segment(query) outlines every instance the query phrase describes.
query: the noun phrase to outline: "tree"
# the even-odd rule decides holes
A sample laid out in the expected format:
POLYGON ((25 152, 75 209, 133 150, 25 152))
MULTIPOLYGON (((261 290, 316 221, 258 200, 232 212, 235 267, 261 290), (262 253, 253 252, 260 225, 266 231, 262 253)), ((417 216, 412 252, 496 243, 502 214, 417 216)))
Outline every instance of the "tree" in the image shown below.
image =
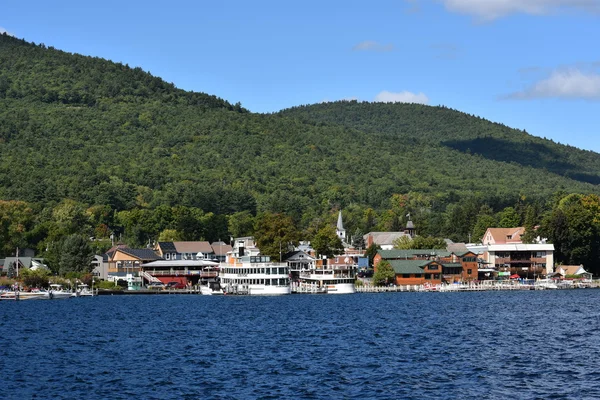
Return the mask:
POLYGON ((497 226, 497 221, 493 214, 494 214, 492 209, 489 205, 485 204, 481 206, 477 218, 473 227, 472 234, 470 238, 470 242, 477 242, 482 240, 484 235, 488 228, 497 226))
POLYGON ((528 205, 526 211, 525 219, 524 224, 525 232, 521 237, 522 243, 534 243, 537 235, 536 230, 536 224, 538 216, 537 215, 537 211, 536 207, 532 205, 528 205))
POLYGON ((512 207, 507 207, 498 214, 499 223, 499 227, 504 228, 510 228, 519 227, 521 224, 521 218, 517 211, 512 207))
POLYGON ((14 262, 12 262, 8 264, 7 277, 12 279, 16 277, 16 263, 14 262))
POLYGON ((444 239, 440 238, 418 236, 418 235, 410 240, 405 238, 405 236, 399 238, 394 241, 394 248, 406 250, 413 249, 446 249, 447 245, 444 239))
POLYGON ((356 249, 363 249, 366 247, 363 233, 360 229, 361 228, 357 228, 354 233, 352 237, 352 246, 356 249))
POLYGON ((292 246, 297 244, 299 239, 299 233, 291 217, 284 214, 276 213, 278 214, 265 212, 258 216, 255 223, 255 230, 254 234, 256 243, 262 255, 268 255, 274 260, 280 261, 280 253, 286 253, 288 250, 288 246, 292 246))
POLYGON ((248 211, 241 211, 233 214, 228 217, 228 228, 230 233, 235 237, 242 237, 251 235, 253 231, 254 219, 253 215, 248 211))
POLYGON ((158 240, 160 242, 171 242, 180 240, 180 236, 177 230, 171 229, 164 229, 160 234, 158 240))
POLYGON ((322 256, 326 256, 328 258, 332 257, 337 254, 340 254, 343 250, 343 245, 341 240, 338 236, 334 227, 330 225, 326 225, 321 228, 311 240, 311 245, 318 255, 322 256))
POLYGON ((23 278, 23 282, 25 286, 33 288, 33 287, 38 288, 44 288, 48 287, 49 281, 49 271, 41 268, 36 270, 27 269, 23 269, 21 276, 23 278))
POLYGON ((412 243, 413 241, 411 237, 407 235, 403 235, 395 239, 394 240, 392 244, 395 249, 412 249, 414 248, 412 243))
POLYGON ((61 275, 73 272, 81 273, 82 272, 86 273, 91 271, 91 264, 94 254, 88 240, 80 235, 75 234, 63 238, 59 244, 60 250, 58 261, 58 270, 61 275))
POLYGON ((394 282, 395 276, 395 272, 389 261, 385 260, 381 260, 375 268, 375 272, 373 276, 373 285, 386 285, 390 283, 394 282))
POLYGON ((369 259, 369 266, 373 267, 374 258, 377 253, 381 248, 382 247, 373 243, 369 246, 368 246, 365 252, 365 257, 366 255, 369 259))

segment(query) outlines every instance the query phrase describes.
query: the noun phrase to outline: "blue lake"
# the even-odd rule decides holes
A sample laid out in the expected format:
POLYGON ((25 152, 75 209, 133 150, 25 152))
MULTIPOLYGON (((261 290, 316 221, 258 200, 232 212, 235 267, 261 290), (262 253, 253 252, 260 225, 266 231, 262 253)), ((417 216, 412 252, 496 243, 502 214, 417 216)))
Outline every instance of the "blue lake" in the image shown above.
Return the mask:
POLYGON ((39 398, 192 399, 287 399, 376 398, 385 399, 468 398, 569 399, 600 398, 600 376, 596 368, 600 359, 600 290, 506 292, 357 294, 344 296, 298 295, 275 297, 247 297, 180 295, 154 296, 105 296, 54 301, 0 302, 0 386, 3 399, 39 398))

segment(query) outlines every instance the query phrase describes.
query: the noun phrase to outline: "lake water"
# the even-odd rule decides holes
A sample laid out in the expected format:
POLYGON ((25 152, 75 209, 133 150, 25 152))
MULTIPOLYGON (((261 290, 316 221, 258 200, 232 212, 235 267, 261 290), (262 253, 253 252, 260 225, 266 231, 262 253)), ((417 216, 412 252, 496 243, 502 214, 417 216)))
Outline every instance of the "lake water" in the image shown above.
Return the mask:
POLYGON ((505 292, 359 294, 342 296, 320 295, 296 295, 276 297, 247 297, 180 295, 156 296, 105 296, 54 301, 0 302, 0 397, 11 399, 39 398, 80 399, 84 398, 147 399, 287 399, 376 398, 385 399, 468 398, 569 399, 600 398, 598 364, 600 360, 600 290, 505 292))

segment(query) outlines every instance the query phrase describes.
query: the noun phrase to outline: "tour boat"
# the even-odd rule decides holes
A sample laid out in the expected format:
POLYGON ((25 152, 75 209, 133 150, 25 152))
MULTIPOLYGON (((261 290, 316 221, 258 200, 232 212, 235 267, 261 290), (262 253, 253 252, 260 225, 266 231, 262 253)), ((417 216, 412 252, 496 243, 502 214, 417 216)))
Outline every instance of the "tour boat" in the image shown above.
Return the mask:
POLYGON ((239 258, 239 262, 233 264, 221 265, 219 269, 220 286, 222 287, 225 294, 269 295, 285 295, 291 293, 290 287, 289 268, 286 264, 276 263, 272 263, 269 256, 244 256, 239 258))
POLYGON ((338 294, 348 294, 355 293, 355 278, 357 269, 349 257, 345 257, 343 261, 335 262, 324 265, 312 265, 305 269, 301 269, 297 272, 297 280, 294 284, 294 291, 298 293, 315 293, 338 294))

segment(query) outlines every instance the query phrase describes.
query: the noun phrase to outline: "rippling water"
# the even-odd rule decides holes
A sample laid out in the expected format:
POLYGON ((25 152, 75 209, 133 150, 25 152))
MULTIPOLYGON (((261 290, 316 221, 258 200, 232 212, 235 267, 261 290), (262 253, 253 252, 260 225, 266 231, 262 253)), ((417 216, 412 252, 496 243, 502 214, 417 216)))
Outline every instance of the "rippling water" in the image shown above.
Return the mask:
POLYGON ((600 398, 598 363, 600 359, 600 290, 510 292, 357 294, 344 296, 298 295, 276 297, 186 296, 106 296, 55 301, 0 302, 0 396, 7 399, 42 398, 247 399, 406 398, 571 399, 600 398))

